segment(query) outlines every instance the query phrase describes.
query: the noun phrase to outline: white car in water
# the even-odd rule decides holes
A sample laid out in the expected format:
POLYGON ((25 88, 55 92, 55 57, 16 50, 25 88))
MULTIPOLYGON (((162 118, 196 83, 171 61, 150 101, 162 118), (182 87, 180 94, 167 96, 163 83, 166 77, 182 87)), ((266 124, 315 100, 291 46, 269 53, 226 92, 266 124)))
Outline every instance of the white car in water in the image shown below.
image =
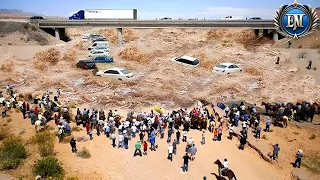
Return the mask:
POLYGON ((109 52, 105 50, 93 50, 95 51, 90 51, 89 56, 90 57, 105 56, 110 56, 110 52, 109 52))
POLYGON ((128 69, 113 67, 115 68, 111 68, 104 70, 100 70, 95 73, 96 76, 107 77, 116 79, 121 80, 129 80, 133 78, 133 73, 127 70, 128 69))
POLYGON ((194 68, 198 66, 200 62, 197 58, 192 57, 188 56, 183 56, 179 57, 175 57, 171 59, 171 61, 181 64, 186 65, 184 66, 189 66, 194 68))
POLYGON ((242 72, 242 70, 238 65, 231 63, 220 63, 219 65, 215 66, 212 70, 212 72, 217 72, 229 74, 230 73, 238 72, 242 72))

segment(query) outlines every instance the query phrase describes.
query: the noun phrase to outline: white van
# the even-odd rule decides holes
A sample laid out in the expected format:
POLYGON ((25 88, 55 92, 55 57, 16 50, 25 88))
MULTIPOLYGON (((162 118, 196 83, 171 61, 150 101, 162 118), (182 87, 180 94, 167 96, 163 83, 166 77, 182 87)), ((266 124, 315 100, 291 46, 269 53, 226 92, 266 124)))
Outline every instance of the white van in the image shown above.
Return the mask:
POLYGON ((91 46, 89 46, 88 50, 91 50, 96 47, 109 47, 109 45, 107 41, 98 41, 94 42, 91 46))

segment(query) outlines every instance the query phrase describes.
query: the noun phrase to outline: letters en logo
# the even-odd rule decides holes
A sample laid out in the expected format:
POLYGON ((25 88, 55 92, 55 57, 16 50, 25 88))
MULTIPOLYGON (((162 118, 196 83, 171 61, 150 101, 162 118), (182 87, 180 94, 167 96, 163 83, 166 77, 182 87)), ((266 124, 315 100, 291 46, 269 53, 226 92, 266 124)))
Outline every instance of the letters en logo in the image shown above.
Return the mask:
POLYGON ((297 0, 295 0, 293 4, 289 5, 281 5, 279 10, 275 13, 275 19, 274 17, 276 27, 278 32, 283 35, 289 37, 297 38, 308 35, 309 34, 314 30, 317 25, 317 21, 318 19, 316 13, 311 7, 310 5, 302 5, 297 2, 297 0))

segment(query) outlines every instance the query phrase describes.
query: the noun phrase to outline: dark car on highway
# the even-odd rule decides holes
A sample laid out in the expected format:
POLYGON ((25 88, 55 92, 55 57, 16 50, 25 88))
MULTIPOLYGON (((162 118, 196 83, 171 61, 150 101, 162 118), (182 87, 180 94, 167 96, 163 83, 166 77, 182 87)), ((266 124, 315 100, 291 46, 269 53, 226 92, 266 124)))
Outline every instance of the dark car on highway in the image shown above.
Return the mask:
POLYGON ((96 63, 113 63, 114 61, 115 60, 111 57, 107 56, 98 56, 94 58, 89 60, 81 60, 76 64, 78 68, 81 68, 86 70, 89 69, 95 69, 96 65, 96 63))

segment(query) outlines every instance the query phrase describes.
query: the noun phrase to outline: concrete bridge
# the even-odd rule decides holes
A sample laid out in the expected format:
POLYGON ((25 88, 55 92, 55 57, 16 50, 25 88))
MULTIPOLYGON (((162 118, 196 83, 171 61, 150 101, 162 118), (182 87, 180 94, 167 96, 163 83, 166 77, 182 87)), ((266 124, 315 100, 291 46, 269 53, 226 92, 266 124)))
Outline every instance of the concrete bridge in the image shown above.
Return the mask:
POLYGON ((118 39, 120 44, 122 41, 122 28, 200 28, 217 29, 238 28, 242 28, 251 29, 255 31, 256 35, 259 35, 260 30, 262 30, 264 36, 268 36, 271 32, 274 40, 278 40, 279 36, 275 29, 276 27, 273 20, 228 20, 226 21, 218 20, 164 20, 166 21, 160 20, 106 20, 40 20, 42 21, 30 22, 43 29, 49 29, 54 30, 56 38, 60 39, 65 33, 65 28, 84 27, 95 27, 116 28, 118 32, 118 39))

